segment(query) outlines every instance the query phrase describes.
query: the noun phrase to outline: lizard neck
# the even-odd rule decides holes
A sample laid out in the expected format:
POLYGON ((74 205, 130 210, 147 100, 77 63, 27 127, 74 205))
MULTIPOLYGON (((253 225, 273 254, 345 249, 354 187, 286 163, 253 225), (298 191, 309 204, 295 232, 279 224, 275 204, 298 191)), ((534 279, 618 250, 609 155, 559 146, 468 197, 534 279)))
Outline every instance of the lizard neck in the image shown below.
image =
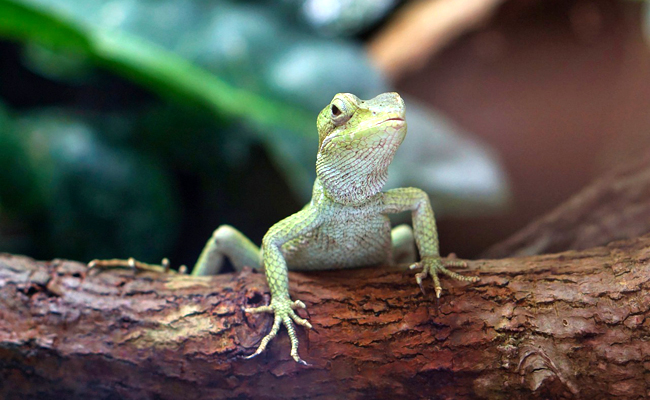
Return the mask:
POLYGON ((353 174, 332 170, 320 171, 314 185, 314 193, 318 192, 335 202, 346 205, 358 205, 363 203, 374 196, 381 191, 387 179, 387 172, 385 168, 383 171, 372 171, 371 173, 361 174, 357 171, 353 174))

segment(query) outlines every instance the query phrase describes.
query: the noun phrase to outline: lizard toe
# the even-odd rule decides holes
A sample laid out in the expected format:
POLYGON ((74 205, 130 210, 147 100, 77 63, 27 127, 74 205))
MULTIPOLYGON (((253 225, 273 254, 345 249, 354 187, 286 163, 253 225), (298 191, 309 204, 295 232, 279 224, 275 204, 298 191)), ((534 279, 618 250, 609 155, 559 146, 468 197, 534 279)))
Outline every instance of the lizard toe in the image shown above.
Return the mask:
POLYGON ((441 257, 425 257, 419 262, 411 265, 409 269, 413 269, 421 267, 423 270, 415 275, 416 281, 420 287, 421 290, 424 294, 424 289, 422 283, 425 278, 430 275, 433 281, 435 293, 437 298, 440 298, 443 289, 440 283, 439 273, 460 281, 473 282, 480 280, 480 277, 470 276, 465 276, 449 270, 445 266, 461 266, 466 267, 467 263, 464 261, 452 259, 443 260, 441 257))
POLYGON ((260 354, 264 351, 271 340, 276 337, 281 325, 284 325, 288 332, 291 343, 291 356, 295 361, 304 365, 309 365, 301 359, 298 354, 298 349, 299 343, 295 328, 294 323, 305 327, 311 329, 312 325, 307 320, 300 317, 293 310, 297 308, 306 308, 305 304, 298 300, 292 303, 290 299, 282 299, 276 301, 272 300, 271 304, 267 306, 263 306, 252 308, 244 308, 244 312, 255 313, 274 313, 274 322, 270 332, 262 338, 256 352, 244 358, 250 359, 260 354))

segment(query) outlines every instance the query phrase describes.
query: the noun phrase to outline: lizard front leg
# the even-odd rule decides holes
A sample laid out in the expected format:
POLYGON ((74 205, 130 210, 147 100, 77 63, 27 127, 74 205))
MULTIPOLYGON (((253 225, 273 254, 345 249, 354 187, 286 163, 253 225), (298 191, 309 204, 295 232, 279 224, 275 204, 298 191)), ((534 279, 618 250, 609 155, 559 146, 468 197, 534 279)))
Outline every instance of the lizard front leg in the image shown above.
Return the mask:
POLYGON ((281 250, 282 245, 293 239, 300 237, 319 226, 318 212, 315 208, 307 207, 301 211, 286 218, 272 226, 262 240, 262 258, 267 280, 271 293, 271 305, 254 308, 246 308, 245 312, 256 313, 266 312, 274 314, 274 323, 272 329, 262 340, 255 353, 249 356, 251 358, 263 352, 268 344, 277 334, 282 323, 286 327, 291 341, 291 356, 298 363, 307 364, 298 356, 298 347, 299 343, 293 322, 311 329, 311 325, 307 320, 300 317, 293 311, 298 308, 305 308, 305 304, 298 300, 292 301, 289 295, 288 269, 286 260, 281 250))
POLYGON ((416 244, 422 260, 411 265, 411 269, 422 267, 422 272, 416 274, 416 281, 424 293, 422 282, 430 274, 433 280, 436 295, 439 299, 442 289, 438 275, 439 272, 457 280, 477 282, 480 278, 471 276, 464 276, 447 269, 446 266, 465 266, 464 262, 453 260, 444 260, 440 257, 437 231, 434 214, 427 194, 419 188, 400 188, 390 190, 384 193, 384 208, 383 213, 387 214, 408 211, 412 212, 413 227, 416 244))

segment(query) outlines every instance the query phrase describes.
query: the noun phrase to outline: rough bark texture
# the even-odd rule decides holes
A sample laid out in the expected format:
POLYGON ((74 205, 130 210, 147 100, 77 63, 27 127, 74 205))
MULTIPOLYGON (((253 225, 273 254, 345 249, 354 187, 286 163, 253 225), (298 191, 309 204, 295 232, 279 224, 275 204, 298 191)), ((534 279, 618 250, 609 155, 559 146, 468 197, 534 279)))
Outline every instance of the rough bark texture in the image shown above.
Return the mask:
POLYGON ((622 167, 602 177, 545 216, 535 221, 508 239, 490 248, 483 254, 483 258, 496 258, 549 253, 570 250, 581 250, 604 245, 615 240, 634 238, 650 232, 650 153, 645 158, 622 167))
POLYGON ((244 315, 241 308, 268 302, 268 291, 262 274, 247 272, 204 278, 125 270, 93 271, 87 274, 85 265, 68 261, 37 262, 25 257, 6 255, 0 257, 0 398, 97 398, 215 399, 228 398, 342 398, 363 399, 428 398, 435 399, 492 398, 639 398, 647 396, 650 364, 650 322, 646 318, 650 305, 650 236, 580 252, 471 263, 470 269, 483 279, 477 285, 443 280, 446 290, 438 305, 431 293, 422 296, 413 279, 413 270, 372 269, 290 274, 292 297, 305 301, 317 333, 300 330, 301 354, 313 367, 300 366, 290 359, 286 332, 282 331, 264 355, 252 360, 243 359, 270 328, 270 315, 244 315))

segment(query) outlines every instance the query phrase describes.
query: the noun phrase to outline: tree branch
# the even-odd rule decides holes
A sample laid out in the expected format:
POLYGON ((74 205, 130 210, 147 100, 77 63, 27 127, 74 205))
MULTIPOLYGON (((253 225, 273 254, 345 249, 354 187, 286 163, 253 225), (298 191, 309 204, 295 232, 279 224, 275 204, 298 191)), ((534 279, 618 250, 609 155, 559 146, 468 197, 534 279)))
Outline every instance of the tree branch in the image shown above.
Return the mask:
POLYGON ((370 269, 290 274, 292 297, 306 302, 316 332, 299 331, 302 358, 314 365, 306 368, 290 360, 287 334, 282 330, 263 355, 249 361, 240 357, 253 353, 257 341, 270 329, 270 315, 245 315, 241 308, 268 302, 268 290, 262 274, 247 272, 204 278, 127 270, 90 271, 81 263, 66 261, 36 262, 23 256, 0 256, 0 398, 207 398, 376 398, 534 398, 636 398, 646 396, 645 367, 650 360, 649 324, 646 319, 650 305, 650 235, 585 251, 504 260, 471 262, 470 268, 483 279, 475 285, 442 279, 446 289, 438 305, 432 293, 421 295, 410 270, 370 269))
POLYGON ((419 69, 436 54, 447 45, 466 32, 477 27, 491 16, 505 0, 466 0, 462 2, 451 0, 427 0, 408 3, 368 44, 369 57, 378 68, 393 81, 408 73, 419 69))
POLYGON ((549 253, 571 250, 582 250, 607 244, 615 240, 634 238, 650 232, 650 152, 645 157, 622 166, 601 177, 567 201, 543 217, 538 219, 506 240, 493 246, 482 255, 485 258, 498 258, 549 253))

